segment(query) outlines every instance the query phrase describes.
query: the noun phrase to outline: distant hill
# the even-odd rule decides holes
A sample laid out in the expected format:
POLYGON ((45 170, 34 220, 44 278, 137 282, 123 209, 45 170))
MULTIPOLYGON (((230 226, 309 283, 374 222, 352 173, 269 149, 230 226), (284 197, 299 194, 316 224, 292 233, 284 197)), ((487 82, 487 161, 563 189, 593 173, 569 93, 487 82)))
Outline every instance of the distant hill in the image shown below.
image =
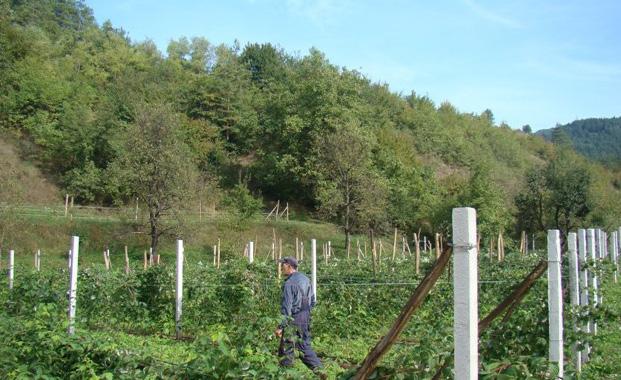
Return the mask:
MULTIPOLYGON (((612 118, 593 118, 578 120, 568 124, 558 126, 569 138, 574 148, 580 153, 589 158, 608 164, 616 164, 621 163, 621 117, 614 117, 612 118)), ((555 128, 540 130, 536 134, 542 136, 547 140, 551 141, 555 128)))

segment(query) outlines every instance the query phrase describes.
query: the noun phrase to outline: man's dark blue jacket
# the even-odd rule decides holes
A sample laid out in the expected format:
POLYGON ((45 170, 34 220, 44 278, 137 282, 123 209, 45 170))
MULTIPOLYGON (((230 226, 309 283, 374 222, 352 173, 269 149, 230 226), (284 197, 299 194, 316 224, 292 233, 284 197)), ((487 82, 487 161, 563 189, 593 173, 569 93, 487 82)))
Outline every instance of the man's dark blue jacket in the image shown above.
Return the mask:
POLYGON ((281 313, 283 316, 283 320, 279 327, 283 328, 286 326, 289 319, 297 314, 302 310, 303 302, 308 302, 309 309, 315 306, 315 296, 313 293, 310 281, 303 273, 297 272, 293 272, 285 281, 283 285, 283 293, 281 305, 281 313))

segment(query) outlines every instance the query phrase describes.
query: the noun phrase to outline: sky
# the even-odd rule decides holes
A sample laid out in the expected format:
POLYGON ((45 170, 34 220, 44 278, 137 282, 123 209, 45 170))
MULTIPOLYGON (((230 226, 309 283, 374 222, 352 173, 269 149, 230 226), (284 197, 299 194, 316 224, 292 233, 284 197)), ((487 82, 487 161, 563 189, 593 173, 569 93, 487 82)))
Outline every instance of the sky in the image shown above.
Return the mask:
POLYGON ((447 100, 462 112, 478 114, 490 108, 497 123, 504 122, 517 129, 528 123, 535 130, 549 128, 583 118, 621 116, 621 23, 617 20, 621 13, 621 0, 588 1, 560 0, 539 1, 423 0, 177 0, 173 1, 139 0, 86 0, 100 25, 107 20, 126 31, 133 41, 153 40, 163 53, 171 39, 204 37, 213 44, 269 43, 282 47, 289 54, 305 56, 312 46, 323 52, 328 60, 336 66, 358 70, 373 82, 386 83, 393 92, 409 95, 412 91, 430 97, 437 105, 447 100))

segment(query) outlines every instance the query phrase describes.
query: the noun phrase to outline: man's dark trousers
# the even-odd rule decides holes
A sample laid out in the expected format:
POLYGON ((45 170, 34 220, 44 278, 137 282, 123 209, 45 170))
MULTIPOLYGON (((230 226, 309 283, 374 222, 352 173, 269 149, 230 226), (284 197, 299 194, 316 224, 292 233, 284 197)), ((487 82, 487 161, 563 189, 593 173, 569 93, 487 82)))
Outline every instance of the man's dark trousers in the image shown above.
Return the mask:
POLYGON ((295 349, 299 350, 302 354, 302 362, 313 371, 321 367, 321 362, 317 355, 311 347, 310 320, 310 310, 307 298, 302 301, 302 309, 297 314, 293 315, 293 320, 283 332, 279 352, 279 356, 281 356, 280 364, 284 366, 293 366, 294 354, 295 349), (295 329, 295 334, 291 331, 286 331, 290 329, 295 329))

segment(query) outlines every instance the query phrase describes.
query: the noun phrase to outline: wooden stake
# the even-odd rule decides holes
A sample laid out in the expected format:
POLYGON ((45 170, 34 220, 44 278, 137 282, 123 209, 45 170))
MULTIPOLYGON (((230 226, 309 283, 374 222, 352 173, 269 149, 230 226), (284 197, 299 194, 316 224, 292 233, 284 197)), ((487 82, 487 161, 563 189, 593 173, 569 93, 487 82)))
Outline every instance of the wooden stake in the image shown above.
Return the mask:
POLYGON ((213 264, 214 268, 216 267, 217 263, 217 245, 213 245, 213 264))
POLYGON ((295 240, 295 256, 296 260, 299 260, 299 246, 298 237, 296 237, 295 240))
POLYGON ((392 261, 395 261, 396 257, 396 253, 397 239, 397 228, 395 228, 394 235, 393 246, 392 261))
MULTIPOLYGON (((279 211, 277 211, 279 203, 277 203, 277 205, 272 209, 268 215, 267 215, 266 219, 267 221, 276 210, 276 213, 279 211)), ((276 214, 276 218, 277 216, 278 218, 278 214, 276 214)))
POLYGON ((277 268, 278 274, 278 278, 280 281, 282 274, 282 269, 281 265, 280 260, 282 257, 282 239, 279 239, 279 246, 278 259, 277 268))
POLYGON ((217 261, 216 268, 219 269, 220 269, 221 263, 221 243, 220 239, 218 239, 217 244, 217 261))
POLYGON ((138 219, 138 210, 139 212, 138 203, 138 199, 136 196, 136 200, 135 215, 135 221, 139 220, 138 219))
POLYGON ((414 233, 413 236, 414 236, 415 248, 415 255, 416 275, 420 274, 420 245, 419 234, 421 233, 414 233))
POLYGON ((350 238, 347 242, 347 246, 346 248, 347 254, 347 258, 349 261, 350 257, 351 240, 350 238))
POLYGON ((418 234, 415 233, 414 235, 416 247, 415 248, 415 265, 416 275, 420 275, 420 250, 418 234))
POLYGON ((129 275, 130 271, 129 261, 128 252, 128 248, 126 244, 124 248, 125 258, 125 271, 126 275, 129 275))
POLYGON ((435 233, 435 245, 436 255, 436 259, 439 258, 440 252, 440 247, 439 234, 437 233, 435 233))
POLYGON ((275 259, 275 250, 276 248, 274 240, 271 245, 271 253, 270 251, 272 260, 273 262, 275 259))
POLYGON ((105 248, 103 251, 103 254, 104 264, 107 271, 109 269, 108 264, 108 260, 105 248))
POLYGON ((67 217, 68 213, 69 196, 70 195, 66 194, 65 201, 65 209, 64 216, 67 217))
POLYGON ((497 257, 499 262, 504 260, 504 243, 503 239, 502 232, 499 232, 498 237, 497 243, 498 247, 497 246, 498 251, 498 255, 497 257))
POLYGON ((148 262, 147 251, 146 249, 144 252, 144 268, 142 269, 146 270, 148 266, 148 262))
POLYGON ((324 243, 323 246, 323 253, 326 266, 328 263, 328 254, 327 243, 324 243))

